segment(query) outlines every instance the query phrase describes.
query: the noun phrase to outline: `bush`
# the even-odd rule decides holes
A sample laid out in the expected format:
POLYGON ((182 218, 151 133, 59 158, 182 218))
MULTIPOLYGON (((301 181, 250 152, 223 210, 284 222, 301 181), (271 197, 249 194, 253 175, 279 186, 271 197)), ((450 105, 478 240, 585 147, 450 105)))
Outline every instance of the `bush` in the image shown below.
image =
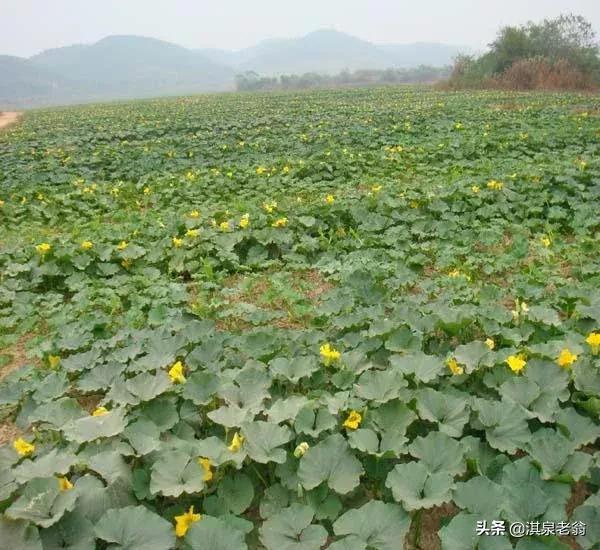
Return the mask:
POLYGON ((484 87, 520 90, 549 90, 572 89, 594 89, 595 85, 590 75, 585 74, 566 59, 560 59, 555 62, 543 57, 536 57, 527 59, 519 59, 499 75, 489 78, 484 83, 484 87))
POLYGON ((459 56, 456 60, 450 77, 443 87, 454 89, 469 88, 505 88, 525 90, 530 89, 595 89, 600 83, 600 59, 594 33, 590 23, 580 16, 570 15, 562 15, 557 18, 518 27, 505 27, 500 30, 496 39, 490 46, 490 51, 477 58, 470 56, 459 56))

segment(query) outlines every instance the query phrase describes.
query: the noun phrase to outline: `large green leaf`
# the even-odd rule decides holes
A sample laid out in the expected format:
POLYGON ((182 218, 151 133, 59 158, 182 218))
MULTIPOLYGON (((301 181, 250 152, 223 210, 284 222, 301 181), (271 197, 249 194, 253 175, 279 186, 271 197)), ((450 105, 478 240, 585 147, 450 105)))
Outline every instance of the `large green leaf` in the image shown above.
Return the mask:
POLYGON ((490 361, 484 361, 490 354, 490 350, 484 342, 476 341, 467 344, 458 346, 453 353, 454 357, 460 365, 464 365, 466 373, 471 373, 484 363, 484 366, 489 366, 490 361))
POLYGON ((28 521, 22 520, 13 520, 6 517, 0 517, 0 541, 6 550, 43 550, 42 544, 39 535, 38 528, 28 521))
POLYGON ((77 492, 77 500, 76 511, 88 519, 95 524, 105 512, 111 509, 121 508, 135 504, 135 501, 130 483, 122 479, 118 479, 114 482, 106 485, 98 478, 90 474, 86 474, 77 480, 74 488, 77 492))
POLYGON ((419 352, 417 353, 402 355, 394 355, 390 357, 390 364, 402 373, 406 375, 412 374, 418 380, 427 383, 435 379, 447 370, 442 359, 438 357, 419 352))
POLYGON ((464 425, 468 422, 470 411, 468 396, 460 397, 454 396, 448 393, 437 391, 431 388, 428 388, 420 391, 417 395, 417 408, 419 415, 422 419, 437 423, 440 431, 451 437, 461 437, 464 425))
POLYGON ((301 484, 307 489, 312 489, 325 481, 332 490, 344 495, 359 485, 360 477, 364 472, 360 462, 352 453, 345 439, 339 434, 334 434, 308 450, 301 459, 298 474, 301 484))
POLYGON ((65 514, 62 519, 51 527, 41 531, 41 537, 43 544, 44 550, 57 550, 61 549, 76 550, 88 550, 95 546, 95 540, 94 527, 91 521, 75 510, 75 511, 65 514))
POLYGON ((409 447, 410 454, 414 457, 420 459, 420 464, 425 466, 430 473, 441 472, 446 472, 452 475, 461 474, 466 470, 463 449, 459 443, 445 434, 440 432, 430 432, 427 436, 416 438, 409 447))
POLYGON ((153 399, 168 390, 173 385, 166 372, 160 370, 155 375, 148 372, 144 372, 127 380, 124 385, 125 390, 135 397, 140 402, 145 402, 153 399))
POLYGON ((295 419, 294 428, 297 434, 303 433, 317 438, 323 431, 330 430, 336 426, 337 422, 335 417, 330 411, 325 408, 317 408, 312 404, 308 404, 299 411, 295 419))
POLYGON ((559 474, 569 458, 573 453, 575 449, 575 445, 564 436, 558 432, 549 428, 543 428, 535 431, 528 443, 527 448, 532 459, 538 463, 541 468, 542 478, 549 479, 559 474))
POLYGON ((112 544, 110 548, 128 550, 169 550, 175 546, 175 535, 173 527, 169 522, 143 506, 139 505, 109 510, 103 515, 95 526, 95 533, 96 537, 112 544))
POLYGON ((126 424, 125 417, 125 411, 121 409, 114 409, 106 414, 98 416, 89 416, 78 419, 66 424, 63 428, 63 432, 67 439, 79 443, 89 442, 104 437, 110 437, 121 434, 125 428, 126 424))
POLYGON ((454 485, 452 476, 446 472, 431 473, 426 466, 418 462, 410 462, 397 465, 388 475, 385 485, 391 489, 395 500, 403 505, 409 511, 440 505, 451 500, 451 491, 454 485))
POLYGON ((505 498, 503 487, 483 476, 477 476, 465 482, 456 484, 453 495, 454 502, 460 507, 475 515, 479 515, 482 518, 501 518, 505 498))
POLYGON ((260 463, 276 462, 281 463, 285 462, 286 458, 286 450, 279 448, 292 438, 292 433, 289 428, 268 422, 258 421, 248 423, 244 423, 241 427, 242 432, 245 437, 245 449, 250 458, 260 463))
POLYGON ((24 483, 34 478, 42 478, 49 477, 55 474, 65 475, 77 461, 77 457, 71 452, 67 450, 60 450, 55 448, 51 450, 46 454, 39 456, 34 460, 27 459, 20 463, 14 470, 15 479, 20 483, 24 483))
POLYGON ((192 550, 246 550, 247 546, 244 540, 244 533, 236 528, 232 529, 226 522, 221 519, 208 516, 204 516, 201 521, 193 523, 187 532, 185 537, 185 541, 192 550))
POLYGON ((380 371, 371 370, 362 374, 354 386, 354 390, 357 396, 376 403, 384 403, 399 398, 402 391, 408 384, 401 372, 392 369, 380 371))
POLYGON ((574 510, 572 518, 572 522, 581 522, 586 526, 584 535, 580 534, 575 539, 584 550, 588 550, 596 548, 600 545, 600 498, 597 494, 591 496, 581 505, 574 510))
POLYGON ((407 513, 398 505, 385 503, 378 501, 371 501, 357 509, 351 510, 342 515, 333 525, 334 531, 337 536, 355 536, 367 547, 376 550, 394 550, 403 547, 405 538, 410 525, 410 519, 407 513))
POLYGON ((219 497, 225 504, 228 510, 235 514, 240 514, 249 508, 254 497, 254 487, 250 478, 241 472, 225 477, 219 485, 217 493, 219 497))
POLYGON ((77 494, 73 489, 61 491, 57 477, 37 478, 28 482, 22 494, 6 511, 7 518, 28 520, 41 527, 49 527, 59 521, 64 514, 74 508, 77 494))
POLYGON ((164 452, 157 461, 152 465, 150 484, 150 490, 152 494, 160 494, 167 496, 175 497, 180 495, 184 492, 190 494, 200 492, 204 488, 205 484, 203 480, 203 470, 194 457, 183 451, 164 452))
POLYGON ((190 399, 195 405, 207 405, 213 398, 220 387, 220 379, 216 374, 206 371, 198 371, 191 374, 188 378, 183 389, 183 395, 186 399, 190 399))
POLYGON ((145 455, 159 448, 161 442, 160 439, 160 430, 153 422, 144 419, 140 419, 129 424, 124 431, 124 435, 129 441, 138 454, 145 455))
POLYGON ((511 453, 515 453, 518 449, 523 448, 531 436, 527 423, 527 416, 519 405, 510 401, 493 401, 478 399, 474 403, 473 407, 478 413, 479 419, 485 428, 486 436, 488 443, 493 447, 501 451, 511 453))
POLYGON ((311 525, 314 515, 310 507, 297 504, 293 505, 272 516, 264 522, 260 530, 260 540, 267 550, 320 550, 327 540, 327 532, 321 525, 311 525))
POLYGON ((280 357, 272 360, 269 365, 274 375, 292 382, 296 383, 302 378, 311 376, 316 371, 319 369, 319 365, 314 357, 304 356, 292 358, 291 359, 280 357))
POLYGON ((407 429, 417 417, 415 413, 399 400, 395 400, 384 404, 370 412, 368 419, 372 425, 380 435, 380 443, 379 448, 381 452, 389 452, 399 455, 407 452, 406 445, 407 440, 406 435, 407 429))

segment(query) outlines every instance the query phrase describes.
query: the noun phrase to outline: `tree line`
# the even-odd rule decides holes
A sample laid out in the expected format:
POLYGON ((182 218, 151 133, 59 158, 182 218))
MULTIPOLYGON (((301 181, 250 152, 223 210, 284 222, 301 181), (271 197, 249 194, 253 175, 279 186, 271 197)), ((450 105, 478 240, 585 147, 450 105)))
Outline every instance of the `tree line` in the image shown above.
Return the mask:
POLYGON ((298 75, 262 76, 252 70, 236 76, 236 86, 239 91, 262 91, 307 89, 325 87, 364 86, 371 85, 422 83, 434 83, 446 78, 450 75, 450 67, 419 66, 415 68, 393 68, 382 70, 361 70, 351 71, 347 70, 335 75, 318 74, 312 72, 298 75))

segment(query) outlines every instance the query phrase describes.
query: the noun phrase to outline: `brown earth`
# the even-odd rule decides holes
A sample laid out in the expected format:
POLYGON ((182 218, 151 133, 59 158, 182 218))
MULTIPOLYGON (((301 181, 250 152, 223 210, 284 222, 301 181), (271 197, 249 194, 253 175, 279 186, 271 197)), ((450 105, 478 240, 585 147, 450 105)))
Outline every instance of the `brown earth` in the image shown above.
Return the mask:
POLYGON ((21 116, 21 113, 17 112, 0 112, 0 129, 6 128, 8 126, 17 122, 21 116))

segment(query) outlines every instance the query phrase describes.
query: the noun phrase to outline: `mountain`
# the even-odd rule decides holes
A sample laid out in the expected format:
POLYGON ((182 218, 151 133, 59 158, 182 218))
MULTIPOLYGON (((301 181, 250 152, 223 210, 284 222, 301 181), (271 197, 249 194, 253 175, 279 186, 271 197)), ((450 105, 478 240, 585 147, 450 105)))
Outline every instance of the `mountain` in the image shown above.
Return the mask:
POLYGON ((451 64, 454 56, 468 48, 435 43, 421 43, 390 45, 377 45, 335 30, 318 30, 302 37, 290 39, 279 39, 264 41, 253 47, 234 52, 208 49, 197 51, 215 62, 229 65, 238 72, 253 71, 262 75, 297 74, 312 72, 331 74, 339 73, 343 70, 401 68, 416 67, 420 65, 445 66, 451 64))
POLYGON ((212 49, 194 50, 156 39, 136 36, 110 36, 90 45, 82 44, 47 50, 28 59, 0 55, 0 107, 20 108, 37 105, 48 105, 117 99, 138 98, 233 90, 236 74, 251 71, 267 76, 283 74, 301 74, 309 72, 335 74, 345 70, 403 68, 421 65, 447 65, 460 49, 454 46, 425 43, 390 45, 377 45, 344 33, 332 30, 319 30, 298 38, 265 40, 252 47, 237 51, 212 49))
POLYGON ((51 102, 52 98, 63 96, 62 92, 68 90, 68 82, 60 76, 37 66, 29 60, 17 57, 0 55, 0 107, 9 108, 19 108, 24 104, 35 104, 51 102))
POLYGON ((31 58, 31 62, 41 68, 70 79, 82 82, 94 87, 97 93, 123 96, 139 97, 169 93, 181 93, 199 91, 220 90, 232 85, 234 73, 230 68, 218 64, 197 53, 177 45, 151 38, 128 36, 110 36, 90 46, 80 45, 46 51, 31 58))
POLYGON ((174 44, 150 38, 131 36, 111 36, 91 45, 77 45, 47 50, 28 59, 4 56, 0 57, 0 106, 25 107, 35 105, 48 105, 66 103, 161 96, 233 89, 235 73, 231 68, 211 61, 201 54, 174 44))

